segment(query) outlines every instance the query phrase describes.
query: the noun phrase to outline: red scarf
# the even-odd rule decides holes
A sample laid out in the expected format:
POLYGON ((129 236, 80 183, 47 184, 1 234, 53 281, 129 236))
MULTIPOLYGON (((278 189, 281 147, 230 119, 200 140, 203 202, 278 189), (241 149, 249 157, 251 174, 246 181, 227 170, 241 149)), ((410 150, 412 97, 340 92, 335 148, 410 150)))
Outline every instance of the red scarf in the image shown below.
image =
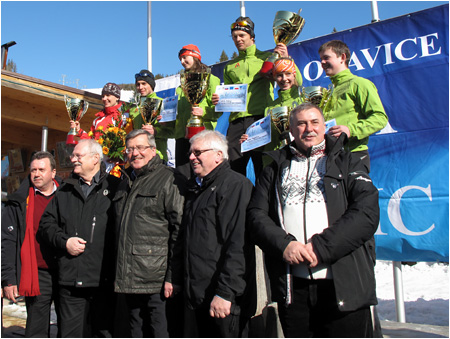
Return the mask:
MULTIPOLYGON (((38 272, 38 268, 35 249, 35 238, 34 225, 33 223, 35 191, 34 186, 30 186, 29 193, 27 198, 26 217, 26 224, 25 237, 21 249, 21 274, 19 290, 19 294, 23 296, 35 296, 40 295, 38 272)), ((52 181, 58 186, 56 180, 52 181)))

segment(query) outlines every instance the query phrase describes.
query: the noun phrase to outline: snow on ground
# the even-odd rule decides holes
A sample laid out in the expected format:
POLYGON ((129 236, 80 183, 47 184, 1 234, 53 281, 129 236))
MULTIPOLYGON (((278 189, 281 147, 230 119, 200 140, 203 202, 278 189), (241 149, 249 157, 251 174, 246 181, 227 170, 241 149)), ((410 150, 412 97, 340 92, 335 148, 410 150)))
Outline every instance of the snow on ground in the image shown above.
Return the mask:
MULTIPOLYGON (((448 264, 420 262, 412 266, 402 264, 403 288, 406 322, 410 323, 449 326, 449 277, 448 264)), ((378 260, 375 269, 377 284, 377 291, 378 303, 377 310, 381 320, 397 321, 396 313, 392 262, 378 260)))

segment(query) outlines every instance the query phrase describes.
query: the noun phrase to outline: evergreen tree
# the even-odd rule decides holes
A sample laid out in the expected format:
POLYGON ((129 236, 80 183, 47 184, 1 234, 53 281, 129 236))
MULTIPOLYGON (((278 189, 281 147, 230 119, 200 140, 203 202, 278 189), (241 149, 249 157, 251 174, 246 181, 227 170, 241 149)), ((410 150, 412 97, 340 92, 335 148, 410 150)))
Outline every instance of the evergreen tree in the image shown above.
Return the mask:
POLYGON ((235 51, 234 50, 232 57, 232 59, 234 59, 238 57, 238 53, 235 51))
POLYGON ((229 59, 225 51, 223 50, 220 57, 219 62, 221 62, 228 61, 229 59))
POLYGON ((13 61, 10 59, 8 59, 6 66, 6 70, 9 71, 13 72, 17 72, 17 66, 14 61, 13 61))

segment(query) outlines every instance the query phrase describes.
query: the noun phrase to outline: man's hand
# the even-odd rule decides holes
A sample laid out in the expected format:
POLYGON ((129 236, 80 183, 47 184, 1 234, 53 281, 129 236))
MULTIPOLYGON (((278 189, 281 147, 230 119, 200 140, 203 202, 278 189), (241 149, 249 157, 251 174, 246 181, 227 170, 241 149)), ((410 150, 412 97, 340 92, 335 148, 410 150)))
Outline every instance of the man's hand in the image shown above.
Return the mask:
POLYGON ((195 116, 201 116, 199 117, 203 116, 203 108, 199 107, 192 107, 191 114, 195 116))
POLYGON ((215 92, 212 96, 212 103, 213 105, 217 105, 219 101, 219 95, 216 93, 215 92))
POLYGON ((3 291, 4 297, 5 297, 15 303, 16 303, 16 299, 15 298, 19 297, 17 285, 10 285, 12 286, 7 286, 3 287, 3 291))
POLYGON ((179 285, 173 285, 173 284, 169 282, 165 282, 164 285, 164 294, 165 298, 169 298, 173 297, 180 292, 181 288, 179 285))
POLYGON ((243 136, 242 134, 239 141, 240 143, 241 144, 248 139, 248 135, 247 134, 243 134, 243 136))
POLYGON ((313 248, 312 243, 307 243, 306 246, 307 251, 311 254, 312 254, 313 260, 310 264, 309 266, 312 268, 317 266, 318 265, 318 261, 317 257, 314 252, 313 248))
POLYGON ((349 139, 350 137, 350 132, 348 127, 344 125, 335 125, 337 126, 333 126, 328 130, 328 134, 331 136, 338 138, 341 134, 342 133, 346 133, 349 139))
POLYGON ((282 43, 278 43, 275 48, 274 51, 276 53, 280 55, 280 57, 289 57, 288 50, 286 45, 282 43))
POLYGON ((300 242, 296 241, 291 241, 285 249, 283 253, 283 259, 288 263, 292 265, 294 264, 298 264, 302 262, 307 264, 309 263, 317 265, 317 258, 315 254, 312 249, 312 244, 311 246, 305 245, 300 242))
POLYGON ((142 124, 142 129, 146 131, 155 136, 155 130, 153 125, 148 124, 144 124, 143 126, 142 124))
POLYGON ((70 120, 70 126, 71 130, 73 128, 75 128, 76 132, 79 132, 80 130, 80 123, 81 122, 77 121, 70 120))
POLYGON ((210 316, 216 318, 224 318, 228 316, 230 314, 231 310, 231 302, 215 295, 210 305, 210 316))
POLYGON ((72 237, 67 240, 66 244, 66 248, 69 254, 73 256, 77 256, 83 253, 85 249, 85 246, 86 242, 84 239, 77 237, 72 237))

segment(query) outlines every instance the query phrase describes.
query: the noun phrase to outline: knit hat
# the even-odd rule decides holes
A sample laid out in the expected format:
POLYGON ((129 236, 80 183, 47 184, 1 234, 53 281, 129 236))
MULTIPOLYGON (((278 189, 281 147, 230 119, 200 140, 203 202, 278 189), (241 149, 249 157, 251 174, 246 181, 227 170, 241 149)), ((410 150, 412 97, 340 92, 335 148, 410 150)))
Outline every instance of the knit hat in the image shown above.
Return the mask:
POLYGON ((240 16, 242 17, 237 18, 235 22, 231 25, 231 30, 232 32, 236 30, 241 30, 249 34, 253 38, 255 38, 254 29, 254 24, 252 20, 248 17, 244 17, 240 16))
POLYGON ((119 86, 117 84, 113 83, 108 83, 103 87, 101 95, 112 95, 120 99, 121 90, 119 86))
POLYGON ((154 77, 154 76, 151 71, 145 70, 141 70, 139 73, 135 74, 135 82, 142 80, 148 83, 152 88, 154 90, 156 83, 154 77))
POLYGON ((191 56, 200 60, 201 62, 201 54, 197 46, 192 44, 188 44, 188 45, 182 47, 182 48, 179 52, 178 56, 180 60, 182 56, 186 55, 191 56))
POLYGON ((280 58, 275 61, 273 67, 272 73, 275 78, 279 73, 289 72, 295 75, 296 71, 294 60, 290 58, 280 58))

